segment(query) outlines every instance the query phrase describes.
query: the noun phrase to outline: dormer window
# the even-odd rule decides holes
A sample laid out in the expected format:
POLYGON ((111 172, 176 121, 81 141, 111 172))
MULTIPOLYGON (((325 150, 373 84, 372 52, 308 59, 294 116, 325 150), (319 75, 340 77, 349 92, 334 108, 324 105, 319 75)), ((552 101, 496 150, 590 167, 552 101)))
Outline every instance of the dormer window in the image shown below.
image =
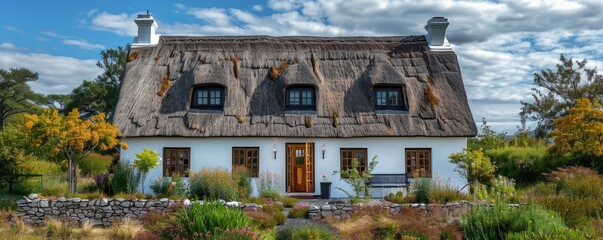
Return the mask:
POLYGON ((316 104, 315 89, 312 87, 289 87, 286 91, 286 110, 316 110, 316 104))
POLYGON ((400 87, 373 87, 374 95, 374 105, 376 110, 406 110, 404 103, 402 92, 400 87))
POLYGON ((193 94, 191 102, 191 109, 210 110, 223 110, 224 102, 224 87, 211 85, 213 86, 201 86, 193 88, 193 94))

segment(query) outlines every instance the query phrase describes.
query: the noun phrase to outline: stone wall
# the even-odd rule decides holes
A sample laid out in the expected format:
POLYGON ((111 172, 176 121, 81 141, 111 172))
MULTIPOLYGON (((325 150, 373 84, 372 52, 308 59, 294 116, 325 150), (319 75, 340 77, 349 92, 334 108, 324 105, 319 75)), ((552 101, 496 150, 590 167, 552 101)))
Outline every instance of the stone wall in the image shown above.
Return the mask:
POLYGON ((392 214, 397 214, 403 209, 415 208, 421 210, 426 213, 437 210, 442 210, 446 215, 448 219, 452 221, 455 220, 460 219, 460 217, 471 209, 472 204, 467 202, 461 203, 433 204, 397 204, 386 202, 379 202, 371 204, 350 204, 344 203, 326 204, 321 206, 309 205, 309 218, 315 220, 330 217, 337 219, 342 219, 349 218, 352 213, 370 207, 378 207, 392 214))
MULTIPOLYGON (((21 199, 16 201, 17 205, 17 211, 13 216, 22 220, 28 224, 38 225, 42 224, 49 219, 57 219, 71 223, 80 224, 85 221, 89 221, 93 226, 108 226, 116 221, 120 221, 124 218, 138 219, 145 214, 152 211, 175 212, 179 207, 192 204, 188 199, 176 201, 170 199, 164 198, 156 200, 136 199, 127 200, 122 198, 110 199, 92 199, 92 200, 76 198, 71 198, 67 199, 63 197, 51 200, 38 197, 35 193, 21 199)), ((241 208, 247 211, 259 211, 261 205, 251 204, 241 204, 237 202, 222 202, 226 205, 233 208, 241 208)))

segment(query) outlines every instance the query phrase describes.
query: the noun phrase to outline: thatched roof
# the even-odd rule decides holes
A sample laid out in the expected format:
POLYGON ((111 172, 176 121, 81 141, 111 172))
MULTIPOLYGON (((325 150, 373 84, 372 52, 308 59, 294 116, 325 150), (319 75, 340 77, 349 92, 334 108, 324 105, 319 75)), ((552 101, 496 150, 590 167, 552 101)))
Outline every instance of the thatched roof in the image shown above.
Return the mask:
POLYGON ((248 136, 292 137, 345 137, 394 136, 474 136, 477 132, 468 104, 456 53, 430 51, 424 36, 392 37, 291 37, 237 36, 233 37, 161 37, 158 45, 132 49, 125 73, 114 120, 126 137, 161 136, 205 137, 248 136), (376 84, 404 84, 409 112, 376 112, 372 104, 371 87, 376 84), (200 84, 218 84, 226 86, 223 112, 202 112, 189 110, 192 86, 200 84), (315 85, 317 98, 315 114, 285 114, 284 97, 285 87, 291 84, 315 85))

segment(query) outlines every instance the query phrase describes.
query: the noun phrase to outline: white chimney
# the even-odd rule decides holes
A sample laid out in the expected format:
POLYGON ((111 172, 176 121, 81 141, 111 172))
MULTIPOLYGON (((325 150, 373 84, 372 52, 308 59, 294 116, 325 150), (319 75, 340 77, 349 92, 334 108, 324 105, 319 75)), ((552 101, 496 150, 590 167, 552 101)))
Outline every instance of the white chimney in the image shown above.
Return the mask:
POLYGON ((138 36, 134 38, 133 46, 146 46, 151 45, 158 44, 159 36, 155 34, 155 30, 156 30, 158 26, 151 14, 147 10, 147 14, 139 14, 135 20, 138 27, 138 36))
POLYGON ((426 36, 427 41, 432 51, 453 51, 446 37, 446 31, 449 24, 448 19, 443 17, 434 17, 429 20, 425 26, 425 28, 428 32, 426 36))

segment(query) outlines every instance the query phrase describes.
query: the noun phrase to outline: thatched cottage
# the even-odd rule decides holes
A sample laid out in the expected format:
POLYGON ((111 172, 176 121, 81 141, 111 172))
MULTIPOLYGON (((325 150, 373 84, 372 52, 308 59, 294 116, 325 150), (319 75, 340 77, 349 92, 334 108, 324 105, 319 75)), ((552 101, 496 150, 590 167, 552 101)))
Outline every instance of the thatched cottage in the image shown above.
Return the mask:
POLYGON ((448 20, 437 16, 427 22, 425 36, 370 37, 242 36, 213 37, 155 36, 157 25, 151 15, 138 15, 139 34, 130 51, 114 120, 124 135, 130 149, 121 153, 122 158, 131 160, 145 147, 160 152, 162 159, 161 166, 149 172, 149 179, 200 170, 204 167, 246 168, 253 178, 265 171, 281 175, 282 192, 294 195, 320 195, 320 181, 332 181, 332 197, 346 197, 337 187, 350 189, 335 171, 350 169, 352 159, 359 159, 361 171, 375 155, 379 162, 373 172, 377 174, 401 174, 417 171, 421 176, 449 178, 453 184, 463 186, 467 182, 455 174, 447 156, 466 147, 467 138, 475 136, 477 131, 468 103, 457 58, 445 37, 448 20))

